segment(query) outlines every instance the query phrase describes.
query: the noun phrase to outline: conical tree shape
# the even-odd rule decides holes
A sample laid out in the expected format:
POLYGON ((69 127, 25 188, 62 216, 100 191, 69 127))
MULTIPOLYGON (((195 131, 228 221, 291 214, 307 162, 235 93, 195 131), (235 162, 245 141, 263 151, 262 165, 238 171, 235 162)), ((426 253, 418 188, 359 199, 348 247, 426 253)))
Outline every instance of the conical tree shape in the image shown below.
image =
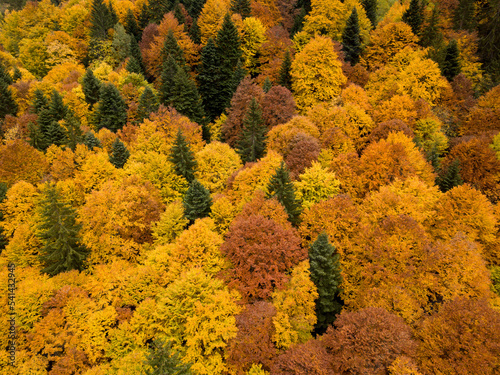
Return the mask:
POLYGON ((28 125, 29 144, 33 147, 41 151, 45 150, 48 146, 47 141, 44 135, 40 129, 39 125, 31 122, 28 125))
POLYGON ((109 161, 117 168, 123 168, 130 155, 130 153, 126 147, 120 140, 118 136, 113 143, 111 149, 111 153, 109 157, 109 161))
POLYGON ((188 68, 184 57, 184 53, 180 46, 179 46, 175 37, 172 30, 169 30, 166 38, 164 44, 162 51, 162 61, 165 63, 170 56, 174 59, 178 66, 182 68, 187 72, 188 68))
POLYGON ((33 146, 41 150, 45 150, 52 144, 51 139, 50 133, 53 120, 49 109, 48 107, 42 109, 38 115, 37 124, 38 130, 34 129, 32 134, 34 138, 31 139, 35 142, 33 146))
POLYGON ((263 90, 265 93, 270 92, 268 91, 272 88, 272 84, 270 80, 269 81, 269 77, 266 77, 266 78, 263 84, 263 90))
POLYGON ((113 17, 108 7, 103 2, 103 0, 93 0, 90 13, 90 34, 91 38, 99 40, 104 40, 108 38, 108 30, 114 27, 115 23, 113 17))
POLYGON ((186 140, 183 136, 180 130, 178 132, 170 153, 169 160, 173 163, 175 172, 178 175, 185 178, 190 184, 194 179, 194 172, 196 168, 197 164, 193 154, 189 147, 189 145, 186 140))
POLYGON ((420 44, 425 47, 433 47, 437 50, 441 47, 443 40, 443 36, 441 30, 439 26, 439 11, 437 6, 435 6, 432 11, 431 16, 427 23, 426 27, 422 30, 420 44))
POLYGON ((134 57, 130 57, 128 61, 126 66, 126 70, 131 73, 141 74, 143 73, 141 67, 139 63, 134 57))
POLYGON ((373 27, 375 28, 377 21, 376 23, 377 13, 377 0, 362 0, 362 5, 365 10, 366 15, 367 17, 370 21, 373 27))
POLYGON ((244 65, 241 59, 240 59, 237 64, 234 72, 232 77, 230 89, 231 89, 231 98, 234 93, 243 79, 244 79, 248 72, 244 69, 244 65))
POLYGON ((91 131, 89 131, 85 134, 84 139, 84 144, 89 148, 87 149, 92 150, 96 147, 102 148, 101 142, 99 141, 91 131))
POLYGON ((172 106, 172 100, 174 89, 174 79, 176 75, 179 68, 175 60, 172 56, 169 56, 167 60, 163 65, 162 73, 160 78, 161 80, 161 84, 159 90, 160 102, 166 106, 172 106))
POLYGON ((74 151, 76 148, 77 144, 82 143, 84 139, 84 136, 82 131, 80 122, 72 111, 68 111, 68 113, 65 118, 66 136, 66 143, 65 143, 68 147, 74 151))
POLYGON ((419 35, 421 26, 423 22, 423 6, 421 6, 419 0, 411 0, 409 7, 404 13, 402 18, 403 22, 407 23, 411 27, 412 31, 415 35, 419 35))
POLYGON ((183 14, 178 0, 176 0, 174 5, 173 8, 174 17, 176 18, 180 25, 181 24, 185 24, 186 20, 184 14, 183 14))
POLYGON ((262 112, 258 103, 254 97, 252 99, 243 122, 243 130, 237 146, 237 151, 241 158, 243 163, 249 162, 253 162, 261 158, 264 154, 266 146, 266 138, 267 130, 264 124, 264 121, 262 117, 262 112))
POLYGON ((133 36, 136 42, 139 42, 141 38, 141 32, 138 24, 132 9, 129 8, 125 19, 125 23, 124 26, 127 33, 133 36))
POLYGON ((11 85, 13 83, 13 79, 12 78, 8 72, 6 67, 5 67, 1 61, 0 62, 0 81, 2 81, 6 83, 7 85, 11 85))
POLYGON ((459 74, 461 70, 460 66, 459 57, 459 52, 456 40, 451 40, 446 49, 446 53, 442 71, 443 75, 447 78, 448 81, 452 81, 455 76, 459 74))
POLYGON ((288 215, 288 220, 296 227, 300 221, 300 215, 302 210, 300 200, 296 199, 294 186, 290 179, 288 170, 284 162, 282 162, 270 180, 267 186, 267 191, 266 198, 271 198, 276 197, 277 199, 283 206, 288 215))
POLYGON ((146 375, 191 375, 192 373, 190 370, 192 364, 185 364, 178 353, 172 351, 170 342, 169 344, 159 339, 155 339, 152 343, 148 353, 147 362, 150 368, 146 370, 146 375))
POLYGON ((34 93, 34 97, 32 105, 36 114, 39 114, 42 109, 48 109, 48 102, 47 98, 41 90, 37 89, 36 89, 34 93))
POLYGON ((82 83, 82 89, 85 96, 85 100, 89 105, 89 106, 93 105, 99 101, 100 97, 101 82, 99 80, 93 73, 93 71, 89 68, 88 68, 83 78, 82 83))
POLYGON ((244 19, 251 16, 251 12, 250 1, 248 0, 232 0, 231 3, 231 12, 240 14, 243 20, 244 19))
POLYGON ((108 17, 111 23, 112 27, 114 27, 119 21, 118 16, 115 10, 114 11, 113 3, 108 1, 107 6, 108 17))
POLYGON ((460 163, 458 159, 455 159, 448 167, 446 171, 440 176, 436 179, 436 183, 440 188, 442 192, 446 192, 457 186, 463 185, 463 181, 460 174, 460 163))
POLYGON ((100 95, 100 100, 96 112, 95 120, 96 120, 96 129, 107 128, 114 132, 122 128, 126 124, 127 118, 127 107, 125 102, 117 88, 112 83, 102 85, 100 95))
POLYGON ((323 232, 318 237, 315 242, 311 245, 309 252, 309 258, 311 279, 317 287, 318 295, 316 302, 316 312, 317 322, 315 328, 315 334, 323 334, 334 321, 337 314, 339 314, 342 308, 342 302, 340 296, 342 279, 340 267, 339 256, 334 246, 330 244, 327 234, 323 232))
POLYGON ((197 44, 201 44, 201 33, 200 29, 198 25, 197 19, 194 19, 192 24, 189 30, 189 35, 192 41, 197 44))
MULTIPOLYGON (((5 235, 4 230, 1 224, 4 219, 4 215, 1 209, 0 212, 0 255, 9 242, 5 235)), ((3 183, 0 183, 0 205, 5 200, 8 189, 7 184, 3 183)))
POLYGON ((146 87, 144 91, 139 100, 137 114, 137 120, 140 124, 145 118, 148 118, 150 114, 157 111, 159 107, 158 99, 151 89, 152 88, 146 87))
POLYGON ((171 10, 173 3, 169 0, 154 0, 148 2, 148 12, 150 17, 149 22, 160 23, 163 18, 164 14, 169 12, 171 10))
POLYGON ((359 61, 359 57, 361 53, 361 45, 359 24, 357 12, 356 8, 354 7, 350 16, 347 21, 346 26, 343 32, 342 37, 342 49, 344 52, 346 61, 349 61, 351 65, 356 65, 359 61))
POLYGON ((137 42, 134 38, 131 38, 130 45, 130 56, 134 58, 137 62, 139 66, 140 72, 139 74, 144 74, 144 68, 141 51, 137 42))
POLYGON ((184 197, 183 202, 185 217, 192 223, 199 218, 207 217, 211 212, 212 199, 211 199, 209 190, 204 187, 198 180, 194 179, 191 183, 189 188, 186 193, 184 197))
POLYGON ((204 122, 204 113, 200 96, 195 83, 189 78, 187 73, 179 67, 173 81, 174 85, 171 99, 172 105, 178 112, 188 117, 192 121, 201 124, 204 122))
POLYGON ((474 0, 459 0, 458 5, 455 9, 453 17, 454 27, 457 30, 466 30, 470 32, 474 32, 476 25, 476 6, 474 0))
POLYGON ((0 79, 0 119, 3 119, 7 115, 11 115, 15 116, 18 111, 18 106, 13 98, 11 90, 6 82, 0 79))
POLYGON ((63 99, 61 95, 55 90, 53 90, 51 95, 51 99, 49 103, 49 110, 53 121, 59 121, 63 119, 64 119, 67 114, 68 110, 68 107, 63 103, 63 99))
POLYGON ((58 122, 54 121, 52 121, 49 126, 46 133, 44 134, 49 146, 53 144, 59 146, 64 145, 67 141, 67 140, 65 132, 58 122))
POLYGON ((38 234, 43 244, 40 257, 44 267, 43 272, 53 276, 60 273, 76 269, 81 271, 84 267, 84 261, 88 252, 79 242, 79 235, 80 225, 76 223, 76 212, 72 207, 64 203, 55 186, 49 186, 44 194, 45 196, 41 204, 41 223, 38 229, 38 234))
POLYGON ((221 84, 224 78, 221 71, 221 62, 214 42, 211 37, 202 51, 201 58, 201 63, 199 67, 199 72, 197 76, 198 86, 204 108, 209 122, 220 116, 225 108, 226 100, 219 94, 222 89, 221 84))
POLYGON ((138 19, 138 25, 140 29, 140 30, 144 30, 149 23, 152 22, 152 16, 150 12, 149 4, 146 2, 142 4, 139 14, 138 19))
POLYGON ((289 50, 286 50, 284 58, 280 69, 279 76, 279 85, 280 85, 287 88, 287 89, 291 90, 292 83, 291 70, 291 65, 292 63, 290 54, 289 50))
POLYGON ((306 10, 302 7, 301 9, 300 7, 300 12, 295 16, 294 21, 291 32, 290 33, 292 39, 294 35, 299 32, 302 31, 304 22, 305 21, 305 17, 307 14, 306 10))

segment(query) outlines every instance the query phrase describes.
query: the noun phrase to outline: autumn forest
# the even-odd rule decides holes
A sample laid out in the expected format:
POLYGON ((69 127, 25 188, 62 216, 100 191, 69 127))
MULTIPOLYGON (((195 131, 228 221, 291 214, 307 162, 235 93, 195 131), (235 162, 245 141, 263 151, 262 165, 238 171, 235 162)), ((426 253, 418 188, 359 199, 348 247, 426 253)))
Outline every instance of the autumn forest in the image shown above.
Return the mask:
POLYGON ((3 0, 0 9, 0 375, 500 375, 500 0, 3 0))

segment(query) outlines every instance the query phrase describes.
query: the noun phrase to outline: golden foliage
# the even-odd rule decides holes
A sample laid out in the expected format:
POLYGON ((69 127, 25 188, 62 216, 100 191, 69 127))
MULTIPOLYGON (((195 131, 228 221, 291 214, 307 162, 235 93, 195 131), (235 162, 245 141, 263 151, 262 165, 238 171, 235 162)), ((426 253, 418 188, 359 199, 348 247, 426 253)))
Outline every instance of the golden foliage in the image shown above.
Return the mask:
POLYGON ((329 198, 339 193, 339 189, 340 181, 336 179, 335 174, 322 167, 320 163, 314 161, 310 168, 306 168, 304 172, 299 176, 299 180, 293 183, 296 189, 296 197, 301 199, 303 207, 307 208, 321 201, 329 198))

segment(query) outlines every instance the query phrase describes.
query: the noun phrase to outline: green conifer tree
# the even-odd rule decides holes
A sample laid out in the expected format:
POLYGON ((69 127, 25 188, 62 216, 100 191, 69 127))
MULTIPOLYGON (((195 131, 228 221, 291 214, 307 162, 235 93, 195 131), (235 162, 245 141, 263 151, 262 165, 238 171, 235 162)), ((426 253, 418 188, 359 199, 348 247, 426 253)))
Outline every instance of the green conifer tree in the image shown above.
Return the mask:
POLYGON ((76 223, 76 211, 64 201, 54 185, 48 186, 44 194, 44 198, 41 203, 41 222, 38 229, 38 235, 42 242, 43 246, 40 251, 41 254, 40 258, 44 266, 43 272, 53 276, 60 273, 76 269, 81 271, 84 267, 84 261, 88 252, 86 248, 80 244, 79 235, 80 225, 76 223))
POLYGON ((198 18, 204 5, 206 1, 207 0, 183 0, 182 2, 186 9, 186 10, 190 16, 194 19, 198 18))
POLYGON ((174 35, 172 30, 169 30, 167 35, 165 39, 164 45, 162 51, 162 59, 163 63, 167 62, 167 61, 170 56, 174 59, 178 66, 185 70, 186 72, 189 71, 189 68, 184 57, 184 53, 182 49, 179 45, 174 35))
POLYGON ((346 61, 349 61, 351 65, 356 65, 359 61, 359 57, 361 53, 361 44, 359 24, 357 12, 356 8, 354 7, 350 16, 347 21, 346 26, 343 32, 342 37, 342 49, 344 52, 346 61))
POLYGON ((199 218, 207 217, 211 213, 211 209, 212 201, 209 190, 204 187, 198 180, 194 179, 191 183, 187 191, 184 196, 183 202, 185 217, 192 223, 199 218))
POLYGON ((172 99, 174 88, 174 79, 179 69, 179 67, 173 57, 169 56, 167 60, 163 65, 162 73, 160 79, 161 81, 159 90, 160 102, 166 106, 172 106, 172 99))
POLYGON ((125 29, 119 22, 114 26, 114 30, 112 44, 112 55, 115 61, 119 64, 124 60, 131 55, 130 47, 131 45, 131 41, 136 39, 134 37, 126 33, 125 29))
POLYGON ((127 62, 126 69, 129 73, 143 74, 143 72, 139 63, 134 57, 130 57, 127 62))
POLYGON ((241 82, 245 77, 247 75, 247 71, 244 69, 244 65, 242 60, 240 59, 237 64, 231 81, 231 93, 232 91, 231 97, 231 99, 234 92, 235 92, 241 82))
POLYGON ((152 19, 152 15, 151 15, 149 6, 148 2, 144 2, 146 3, 143 3, 139 11, 138 21, 138 25, 141 31, 141 36, 142 34, 142 30, 144 30, 151 21, 152 19))
POLYGON ((137 114, 137 120, 140 124, 144 119, 148 118, 150 114, 157 111, 159 107, 158 99, 150 87, 147 86, 139 99, 137 114))
POLYGON ((36 123, 29 122, 31 123, 28 123, 28 128, 29 144, 33 147, 41 151, 45 150, 48 147, 47 142, 43 134, 40 129, 39 125, 36 123))
POLYGON ((436 178, 436 183, 440 188, 442 192, 445 192, 452 189, 454 187, 462 185, 463 181, 460 174, 460 161, 456 158, 448 167, 445 171, 441 171, 440 175, 436 178))
MULTIPOLYGON (((138 44, 134 38, 131 38, 130 45, 130 60, 134 59, 136 61, 134 64, 134 71, 132 72, 144 75, 145 70, 142 58, 142 55, 138 44)), ((128 66, 127 69, 128 71, 128 66)))
POLYGON ((0 81, 2 81, 6 83, 7 85, 11 85, 13 82, 13 80, 11 76, 7 70, 7 69, 3 64, 1 60, 0 63, 0 81))
POLYGON ((84 143, 88 148, 89 150, 93 150, 94 148, 95 147, 102 148, 101 142, 99 141, 91 131, 89 131, 85 134, 84 139, 84 143))
POLYGON ((118 16, 115 10, 114 9, 113 4, 110 0, 107 4, 107 15, 110 21, 110 23, 112 26, 113 28, 119 21, 118 16))
POLYGON ((167 13, 171 10, 173 6, 173 2, 170 0, 155 0, 153 1, 149 1, 148 4, 149 22, 160 23, 166 13, 167 13))
POLYGON ((302 7, 299 12, 294 18, 294 23, 291 30, 290 34, 292 38, 297 33, 301 31, 302 31, 304 22, 305 21, 305 17, 307 14, 306 10, 302 7))
POLYGON ((37 129, 33 129, 33 131, 30 135, 33 143, 32 145, 40 150, 45 150, 52 144, 51 141, 50 136, 53 119, 49 108, 42 108, 38 115, 37 124, 37 129))
POLYGON ((52 119, 52 121, 56 121, 56 122, 61 120, 64 119, 67 114, 68 110, 68 107, 63 103, 63 99, 61 95, 55 90, 53 90, 51 94, 51 96, 50 101, 48 106, 50 115, 52 119))
MULTIPOLYGON (((8 243, 8 240, 5 235, 4 230, 1 224, 4 219, 4 215, 2 210, 0 208, 0 255, 8 243)), ((8 189, 8 188, 7 184, 0 182, 0 206, 4 200, 5 200, 8 189)))
POLYGON ((231 0, 231 12, 240 14, 243 20, 244 19, 251 16, 251 12, 250 1, 248 0, 231 0))
POLYGON ((427 23, 426 27, 422 30, 420 44, 425 47, 432 47, 438 50, 442 44, 443 40, 443 36, 441 30, 439 26, 439 10, 437 6, 434 6, 429 20, 425 23, 427 23))
POLYGON ((457 30, 466 30, 470 32, 474 32, 476 25, 476 8, 474 0, 459 0, 456 8, 455 8, 453 20, 454 22, 454 28, 457 30))
POLYGON ((7 115, 11 115, 15 116, 18 111, 18 106, 13 97, 12 92, 6 81, 0 80, 0 120, 4 118, 7 115))
POLYGON ((315 334, 323 334, 334 321, 337 314, 339 314, 342 308, 342 303, 340 296, 342 279, 340 267, 339 256, 334 246, 330 244, 327 233, 323 232, 318 237, 315 242, 311 245, 309 252, 309 258, 311 279, 317 287, 318 297, 316 300, 316 312, 317 322, 315 328, 315 334))
POLYGON ((132 9, 129 8, 125 19, 125 29, 127 33, 133 36, 136 42, 139 42, 141 38, 141 31, 138 24, 132 9))
POLYGON ((100 98, 96 112, 95 119, 96 123, 95 124, 97 129, 106 128, 114 132, 122 128, 127 123, 127 107, 125 102, 117 88, 113 84, 109 83, 110 84, 103 84, 100 93, 100 98))
POLYGON ((443 76, 447 78, 448 81, 452 81, 455 76, 459 74, 461 70, 460 66, 459 57, 459 52, 456 40, 451 40, 446 48, 446 52, 444 61, 442 71, 443 76))
POLYGON ((276 197, 277 199, 283 206, 288 215, 288 220, 296 227, 300 222, 300 216, 302 209, 300 200, 296 198, 294 186, 290 178, 288 169, 283 161, 280 165, 276 170, 276 172, 271 178, 267 186, 266 198, 271 198, 276 197))
POLYGON ((19 70, 17 66, 14 69, 13 75, 12 78, 14 82, 16 82, 22 79, 22 75, 20 70, 19 70))
POLYGON ((92 3, 90 13, 90 34, 91 38, 99 40, 106 40, 108 37, 108 30, 112 28, 116 23, 111 13, 109 8, 104 4, 103 0, 93 0, 92 3))
POLYGON ((402 18, 403 22, 407 23, 411 28, 413 33, 418 36, 420 33, 421 26, 423 22, 423 6, 421 5, 419 0, 411 0, 409 7, 404 13, 402 18))
POLYGON ((201 98, 195 83, 189 78, 187 73, 182 68, 178 68, 173 80, 173 86, 171 100, 172 106, 180 113, 188 117, 192 121, 200 124, 204 124, 204 113, 201 98))
POLYGON ((279 85, 280 85, 287 88, 287 89, 291 90, 292 81, 291 72, 291 65, 292 63, 290 53, 288 49, 287 49, 285 53, 284 57, 279 73, 279 85))
POLYGON ((192 41, 197 44, 201 44, 201 33, 200 29, 198 25, 197 19, 194 19, 192 24, 189 30, 189 35, 192 41))
POLYGON ((178 0, 176 0, 173 6, 173 10, 174 16, 180 24, 185 24, 186 20, 184 15, 181 9, 180 4, 178 0))
POLYGON ((48 102, 47 98, 41 90, 37 89, 34 92, 34 97, 32 105, 36 114, 39 114, 42 109, 44 109, 48 108, 48 102))
POLYGON ((269 91, 272 87, 273 86, 269 78, 270 77, 266 77, 266 78, 263 84, 263 90, 265 93, 269 92, 269 91))
POLYGON ((172 147, 171 152, 169 157, 169 161, 173 162, 175 173, 178 175, 185 178, 190 184, 194 179, 194 174, 197 164, 192 151, 191 151, 188 143, 182 134, 180 128, 177 133, 176 138, 172 147))
POLYGON ((191 375, 192 373, 190 370, 192 364, 187 364, 182 361, 178 353, 172 351, 171 344, 156 338, 152 343, 149 349, 146 363, 147 365, 146 375, 191 375))
POLYGON ((377 0, 362 0, 362 5, 365 10, 365 12, 373 27, 374 29, 377 23, 376 19, 377 17, 377 0))
POLYGON ((262 112, 258 103, 255 98, 252 98, 245 117, 243 121, 243 130, 237 145, 237 151, 240 156, 243 163, 249 162, 253 162, 261 158, 264 154, 266 146, 266 138, 267 130, 264 124, 264 121, 262 117, 262 112))
POLYGON ((101 83, 98 78, 94 75, 92 70, 89 67, 83 77, 82 84, 82 89, 85 96, 85 100, 89 105, 89 107, 93 105, 99 101, 100 97, 101 83))
POLYGON ((66 136, 66 144, 73 152, 76 148, 77 144, 82 143, 84 139, 84 137, 79 119, 76 117, 73 111, 69 110, 65 118, 66 136))
POLYGON ((123 168, 130 155, 130 153, 126 147, 120 140, 118 136, 113 143, 111 149, 111 153, 109 157, 109 161, 117 168, 123 168))
POLYGON ((221 97, 220 92, 222 89, 221 83, 223 82, 223 77, 220 66, 221 64, 216 46, 212 38, 209 39, 206 46, 202 49, 201 60, 197 77, 198 85, 204 109, 208 119, 208 121, 212 121, 216 118, 219 117, 225 108, 224 106, 226 103, 223 97, 221 97))

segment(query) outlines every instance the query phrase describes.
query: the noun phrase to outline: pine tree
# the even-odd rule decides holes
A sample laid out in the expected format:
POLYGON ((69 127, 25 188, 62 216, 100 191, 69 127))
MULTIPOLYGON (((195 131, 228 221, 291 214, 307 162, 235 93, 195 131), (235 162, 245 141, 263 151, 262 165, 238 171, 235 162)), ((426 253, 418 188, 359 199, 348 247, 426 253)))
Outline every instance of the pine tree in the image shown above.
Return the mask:
POLYGON ((447 78, 448 81, 452 81, 455 76, 459 74, 461 70, 460 66, 459 57, 459 52, 456 40, 451 40, 447 47, 444 61, 442 71, 443 76, 447 78))
MULTIPOLYGON (((2 210, 0 210, 0 255, 8 243, 8 239, 6 237, 4 233, 4 230, 1 224, 1 223, 4 219, 4 216, 2 210)), ((5 200, 8 189, 7 184, 0 182, 0 206, 4 200, 5 200)))
POLYGON ((186 10, 190 16, 194 19, 198 18, 204 5, 206 1, 207 0, 183 0, 182 2, 185 7, 186 10))
POLYGON ((34 97, 32 105, 36 114, 39 114, 42 109, 48 108, 48 101, 46 97, 42 91, 38 89, 37 88, 34 92, 34 97))
POLYGON ((84 139, 84 143, 88 148, 89 150, 93 150, 95 147, 102 148, 101 142, 99 141, 91 131, 89 131, 85 134, 84 139))
POLYGON ((66 144, 70 149, 74 151, 77 145, 78 144, 83 142, 84 136, 82 131, 80 122, 73 112, 69 110, 65 118, 66 136, 66 144))
POLYGON ((454 28, 457 30, 466 30, 470 32, 474 32, 476 25, 475 4, 475 0, 459 0, 458 5, 455 9, 453 18, 454 24, 454 28))
POLYGON ((290 53, 288 49, 287 49, 285 53, 283 61, 280 69, 279 76, 279 85, 280 85, 287 88, 287 89, 291 90, 292 81, 291 72, 291 65, 292 63, 290 53))
POLYGON ((411 0, 409 7, 404 13, 402 18, 403 22, 407 23, 411 28, 413 33, 418 36, 419 35, 421 26, 423 22, 423 7, 418 0, 411 0))
POLYGON ((150 12, 149 6, 148 2, 144 2, 141 7, 139 12, 138 21, 138 25, 141 31, 145 29, 148 24, 150 23, 152 16, 150 12))
POLYGON ((180 113, 188 117, 192 121, 200 124, 204 124, 204 113, 201 98, 195 83, 189 78, 187 73, 183 69, 178 68, 173 80, 173 86, 171 100, 172 106, 180 113))
POLYGON ((163 18, 164 14, 168 13, 172 9, 173 3, 169 0, 155 0, 153 1, 149 1, 148 4, 149 22, 160 23, 163 18))
POLYGON ((85 100, 89 105, 89 107, 93 105, 99 101, 100 97, 101 82, 99 80, 93 73, 93 71, 89 68, 88 68, 83 78, 82 83, 82 89, 85 96, 85 100))
POLYGON ((237 151, 240 156, 243 163, 249 162, 253 162, 261 158, 264 154, 266 146, 266 138, 267 130, 264 124, 264 121, 262 117, 262 112, 258 103, 254 97, 252 99, 243 122, 243 130, 237 146, 237 151))
POLYGON ((187 65, 184 57, 184 53, 182 49, 179 45, 174 35, 172 30, 169 30, 167 35, 165 39, 164 45, 162 51, 162 59, 163 63, 167 62, 167 61, 170 56, 174 59, 178 66, 185 70, 187 72, 189 69, 187 65))
POLYGON ((445 192, 452 189, 454 187, 462 185, 463 181, 460 174, 460 161, 456 158, 448 167, 446 171, 442 171, 440 175, 436 180, 436 183, 440 188, 442 192, 445 192))
POLYGON ((130 52, 130 48, 132 40, 136 41, 134 37, 126 33, 125 29, 119 22, 114 26, 114 30, 112 44, 112 57, 114 58, 115 62, 120 63, 124 60, 131 55, 130 52))
POLYGON ((244 69, 244 65, 242 60, 240 59, 237 64, 232 79, 230 83, 231 85, 231 99, 233 94, 236 90, 241 82, 245 77, 247 75, 247 71, 244 69))
POLYGON ((305 21, 305 17, 307 14, 306 10, 302 7, 299 13, 295 16, 294 21, 290 34, 292 38, 297 33, 301 31, 302 31, 304 22, 305 21))
POLYGON ((102 40, 106 40, 108 37, 108 30, 112 28, 115 24, 113 16, 110 12, 109 8, 103 2, 103 0, 93 0, 90 13, 90 35, 92 39, 102 40))
POLYGON ((192 224, 197 218, 202 218, 208 216, 211 212, 212 199, 211 199, 209 190, 204 187, 198 180, 194 179, 191 183, 184 197, 183 202, 185 216, 192 224))
POLYGON ((107 4, 107 16, 111 25, 111 27, 115 27, 116 24, 119 23, 118 15, 114 9, 113 4, 110 0, 107 4))
POLYGON ((374 29, 377 23, 376 21, 377 15, 377 0, 362 0, 362 5, 365 10, 365 12, 373 27, 374 29))
POLYGON ((272 84, 269 78, 270 77, 266 77, 266 78, 263 84, 263 90, 265 93, 270 92, 268 91, 272 88, 272 84))
POLYGON ((178 0, 176 0, 174 5, 173 8, 174 16, 177 20, 179 24, 185 24, 186 20, 184 15, 182 11, 178 0))
POLYGON ((317 322, 315 328, 315 334, 323 334, 334 321, 337 314, 339 314, 342 308, 342 302, 340 296, 342 279, 340 267, 339 256, 334 246, 330 244, 327 233, 322 232, 311 246, 309 252, 309 258, 311 279, 317 287, 318 295, 316 302, 316 312, 317 322))
POLYGON ((190 149, 189 144, 183 136, 181 131, 179 128, 176 138, 172 147, 171 152, 169 157, 169 161, 173 163, 175 172, 178 175, 185 178, 190 184, 194 179, 194 172, 196 168, 197 164, 194 155, 190 149))
POLYGON ((9 85, 13 84, 13 80, 9 73, 8 73, 7 69, 0 60, 0 81, 2 81, 9 85))
POLYGON ((122 143, 118 137, 117 137, 113 143, 112 146, 111 150, 111 154, 109 157, 109 161, 117 168, 123 168, 130 155, 130 153, 124 144, 122 143))
POLYGON ((359 57, 361 53, 361 45, 359 24, 357 12, 356 8, 354 7, 350 16, 347 21, 346 26, 343 32, 342 37, 342 49, 344 52, 346 61, 349 61, 351 65, 356 65, 359 61, 359 57))
POLYGON ((12 92, 6 81, 0 80, 0 119, 3 119, 7 115, 11 115, 15 116, 18 111, 18 106, 15 100, 13 99, 12 92))
POLYGON ((109 83, 110 84, 103 84, 100 93, 100 100, 96 112, 95 120, 97 129, 106 128, 114 132, 122 128, 126 124, 127 118, 127 107, 125 102, 117 88, 113 84, 109 83))
POLYGON ((439 49, 442 44, 443 40, 443 36, 439 26, 439 10, 437 6, 434 6, 432 11, 431 16, 427 23, 427 26, 422 30, 420 44, 425 47, 430 47, 432 46, 435 50, 439 49))
POLYGON ((181 359, 178 353, 172 351, 170 342, 169 344, 157 338, 150 346, 147 360, 148 370, 146 370, 146 375, 191 375, 192 373, 190 370, 192 364, 185 364, 181 359))
POLYGON ((159 90, 160 102, 166 106, 171 106, 174 86, 174 79, 176 75, 179 68, 173 57, 169 56, 167 60, 163 65, 162 73, 160 78, 161 82, 159 90))
POLYGON ((143 74, 143 72, 139 63, 134 57, 130 57, 128 61, 126 66, 126 70, 131 73, 142 74, 143 74))
POLYGON ((194 19, 192 24, 189 30, 189 35, 192 41, 197 44, 201 44, 201 33, 200 29, 198 25, 197 19, 194 19))
POLYGON ((221 65, 220 59, 214 41, 210 37, 206 45, 202 50, 201 57, 201 63, 199 66, 199 71, 197 77, 198 85, 204 109, 209 121, 211 122, 221 114, 225 108, 224 106, 226 103, 224 99, 220 94, 223 78, 220 65, 221 65))
POLYGON ((64 272, 76 269, 81 271, 84 267, 84 261, 88 252, 86 248, 80 244, 79 236, 80 225, 76 223, 76 212, 72 207, 65 203, 57 190, 55 186, 48 186, 44 196, 45 196, 41 204, 41 223, 38 229, 38 234, 43 244, 40 257, 45 268, 41 271, 52 276, 64 272))
POLYGON ((144 70, 145 71, 141 52, 139 46, 137 42, 134 38, 131 38, 130 45, 130 54, 131 58, 134 58, 137 62, 140 72, 135 72, 139 74, 144 74, 144 70))
POLYGON ((129 8, 125 19, 125 24, 124 26, 127 33, 133 36, 136 42, 139 42, 141 38, 141 31, 138 24, 132 9, 129 8))
POLYGON ((41 109, 38 115, 37 124, 37 129, 33 129, 33 132, 30 134, 32 138, 33 146, 40 150, 45 150, 52 144, 50 138, 51 127, 53 120, 50 111, 48 107, 41 109))
POLYGON ((223 79, 221 82, 222 89, 220 93, 221 99, 224 103, 223 108, 228 107, 233 94, 237 87, 236 80, 240 77, 235 77, 235 72, 242 55, 242 51, 240 47, 240 41, 238 31, 231 19, 230 15, 226 13, 222 26, 218 32, 216 42, 218 53, 221 60, 221 72, 223 79))
POLYGON ((20 70, 19 70, 17 66, 14 69, 13 75, 12 78, 14 82, 16 82, 22 79, 22 75, 20 70))
POLYGON ((53 144, 57 146, 59 146, 64 145, 67 141, 66 135, 64 130, 63 129, 57 121, 52 121, 49 125, 45 134, 44 133, 45 139, 46 139, 49 146, 53 144))
POLYGON ((230 9, 232 13, 237 13, 241 15, 242 19, 244 19, 248 17, 250 17, 251 13, 250 1, 248 0, 232 0, 231 3, 231 7, 230 9))
POLYGON ((150 114, 157 111, 159 107, 158 99, 150 87, 147 86, 139 99, 137 114, 137 121, 140 123, 145 119, 149 117, 150 114))
POLYGON ((271 198, 276 197, 277 199, 283 206, 288 215, 288 220, 296 227, 300 222, 300 216, 302 209, 300 200, 296 199, 295 194, 295 189, 293 183, 291 182, 288 169, 283 161, 277 169, 275 173, 270 180, 267 186, 267 191, 266 198, 271 198))
POLYGON ((35 123, 30 122, 28 125, 28 129, 29 143, 31 146, 41 151, 45 150, 48 147, 47 142, 43 134, 40 129, 39 125, 35 123))
POLYGON ((55 90, 52 90, 50 101, 48 105, 50 115, 52 119, 52 121, 56 121, 56 122, 61 120, 64 119, 67 114, 68 110, 68 107, 63 103, 63 99, 61 95, 55 90))

